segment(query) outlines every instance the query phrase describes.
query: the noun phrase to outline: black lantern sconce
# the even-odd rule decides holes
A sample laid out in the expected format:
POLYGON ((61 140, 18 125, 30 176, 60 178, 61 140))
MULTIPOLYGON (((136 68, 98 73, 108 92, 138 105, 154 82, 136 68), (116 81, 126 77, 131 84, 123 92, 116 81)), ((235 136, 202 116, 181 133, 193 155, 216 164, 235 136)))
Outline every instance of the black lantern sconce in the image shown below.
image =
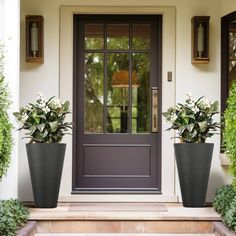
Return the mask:
POLYGON ((192 64, 204 64, 209 63, 209 24, 210 16, 194 16, 192 19, 192 64))
POLYGON ((24 18, 26 18, 26 62, 36 63, 40 63, 42 64, 44 60, 43 55, 43 17, 38 15, 28 15, 24 18))

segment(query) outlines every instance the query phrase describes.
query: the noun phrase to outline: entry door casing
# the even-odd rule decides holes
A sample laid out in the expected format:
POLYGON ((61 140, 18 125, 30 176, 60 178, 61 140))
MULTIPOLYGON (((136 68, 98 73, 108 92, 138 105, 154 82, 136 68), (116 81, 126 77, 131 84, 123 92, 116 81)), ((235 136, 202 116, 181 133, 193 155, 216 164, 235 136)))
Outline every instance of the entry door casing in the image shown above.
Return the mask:
POLYGON ((72 193, 90 192, 103 193, 161 193, 161 80, 162 16, 154 16, 98 15, 74 15, 74 60, 73 99, 73 121, 74 125, 73 136, 73 174, 72 193), (153 105, 154 99, 153 95, 157 95, 157 113, 154 114, 153 105), (157 127, 153 129, 153 121, 157 127))

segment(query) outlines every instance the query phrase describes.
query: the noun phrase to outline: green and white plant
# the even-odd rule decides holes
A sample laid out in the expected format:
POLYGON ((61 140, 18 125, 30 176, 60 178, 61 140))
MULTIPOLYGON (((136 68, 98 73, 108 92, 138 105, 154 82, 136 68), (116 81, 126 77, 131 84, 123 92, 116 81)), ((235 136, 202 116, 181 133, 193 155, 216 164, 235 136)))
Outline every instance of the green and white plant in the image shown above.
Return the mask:
POLYGON ((188 93, 184 104, 179 103, 175 106, 168 109, 167 112, 164 112, 163 115, 166 119, 166 121, 172 124, 168 130, 178 130, 177 134, 180 139, 184 142, 189 143, 205 143, 206 139, 213 136, 216 132, 219 127, 220 129, 220 123, 213 121, 213 116, 218 113, 219 113, 218 108, 218 101, 211 102, 203 97, 201 97, 195 101, 192 94, 188 93))
POLYGON ((10 106, 11 103, 10 98, 8 87, 5 81, 4 70, 4 47, 0 42, 0 181, 4 175, 5 175, 10 164, 11 158, 11 154, 13 145, 13 141, 12 134, 13 126, 10 121, 9 115, 8 114, 8 110, 10 106))
POLYGON ((25 138, 29 138, 31 143, 57 143, 61 141, 64 135, 68 133, 68 130, 72 128, 72 124, 65 121, 66 115, 70 113, 69 108, 69 101, 62 103, 58 98, 52 97, 47 100, 42 93, 39 93, 37 99, 35 103, 30 103, 24 107, 20 108, 20 112, 13 113, 17 120, 21 126, 18 130, 27 130, 25 138))

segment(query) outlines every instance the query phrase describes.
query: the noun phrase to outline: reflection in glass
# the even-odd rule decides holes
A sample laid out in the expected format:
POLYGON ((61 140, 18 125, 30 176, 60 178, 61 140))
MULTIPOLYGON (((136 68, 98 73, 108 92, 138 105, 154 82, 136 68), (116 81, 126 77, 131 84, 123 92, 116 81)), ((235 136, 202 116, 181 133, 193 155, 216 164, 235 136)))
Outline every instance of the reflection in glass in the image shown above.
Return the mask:
POLYGON ((84 84, 85 94, 85 114, 84 121, 85 125, 84 125, 86 133, 103 133, 103 99, 104 67, 104 57, 103 53, 85 53, 85 72, 84 76, 85 80, 84 84))
POLYGON ((129 25, 127 24, 108 24, 107 27, 107 49, 112 50, 129 49, 129 25))
POLYGON ((107 133, 128 133, 128 119, 129 87, 129 54, 125 53, 111 53, 108 55, 107 70, 108 77, 107 100, 107 133))
POLYGON ((231 86, 234 80, 235 82, 236 78, 236 24, 235 22, 231 22, 229 25, 229 64, 228 81, 228 88, 229 90, 231 86))
POLYGON ((230 35, 229 40, 230 40, 229 45, 229 57, 232 58, 236 59, 236 32, 230 32, 229 37, 230 35))
POLYGON ((103 49, 104 45, 104 29, 103 24, 85 24, 85 49, 103 49))
POLYGON ((132 133, 146 133, 150 132, 150 100, 149 96, 150 86, 150 54, 146 53, 133 53, 132 56, 132 77, 137 76, 136 81, 138 82, 133 83, 133 78, 132 81, 132 133))
POLYGON ((236 78, 236 61, 229 61, 229 78, 228 87, 229 85, 228 89, 230 89, 231 86, 234 80, 235 82, 236 78))
POLYGON ((139 50, 149 50, 151 45, 150 43, 151 41, 151 25, 149 24, 133 24, 132 27, 132 49, 139 50))

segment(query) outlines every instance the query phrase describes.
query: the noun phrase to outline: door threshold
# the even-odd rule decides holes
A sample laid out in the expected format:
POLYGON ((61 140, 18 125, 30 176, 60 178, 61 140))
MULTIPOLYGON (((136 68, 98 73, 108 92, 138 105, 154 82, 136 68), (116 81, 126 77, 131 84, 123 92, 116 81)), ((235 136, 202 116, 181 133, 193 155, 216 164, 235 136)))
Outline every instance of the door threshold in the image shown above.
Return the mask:
POLYGON ((82 193, 84 194, 64 195, 60 195, 59 198, 59 202, 157 202, 174 203, 179 202, 179 197, 175 195, 170 195, 150 194, 100 194, 86 194, 82 193))

